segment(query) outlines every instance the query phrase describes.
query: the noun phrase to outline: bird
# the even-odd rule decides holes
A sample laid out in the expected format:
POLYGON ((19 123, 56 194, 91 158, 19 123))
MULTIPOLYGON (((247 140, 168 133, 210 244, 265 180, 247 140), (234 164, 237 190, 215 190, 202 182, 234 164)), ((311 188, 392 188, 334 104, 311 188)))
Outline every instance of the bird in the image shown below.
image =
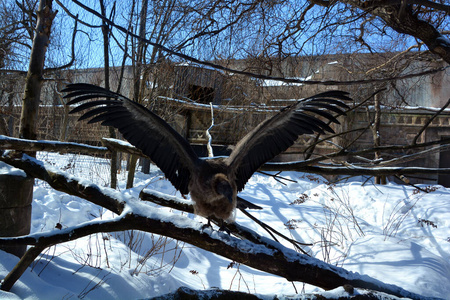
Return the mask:
POLYGON ((337 117, 344 114, 349 108, 345 101, 351 100, 348 93, 340 90, 327 91, 303 99, 282 109, 276 114, 262 122, 246 134, 234 147, 228 157, 201 158, 194 151, 189 142, 160 117, 144 106, 120 94, 95 85, 84 83, 74 83, 67 86, 61 91, 67 93, 63 98, 72 98, 66 105, 77 105, 69 112, 72 114, 84 111, 78 121, 89 119, 88 123, 100 123, 105 126, 111 126, 117 129, 125 139, 145 154, 161 169, 165 176, 182 195, 190 194, 194 207, 195 214, 208 218, 208 226, 213 216, 221 222, 220 230, 228 223, 234 222, 234 212, 236 208, 252 206, 251 202, 239 203, 237 193, 243 190, 250 177, 264 164, 293 145, 300 135, 318 133, 335 132, 328 124, 333 123, 339 124, 337 117))

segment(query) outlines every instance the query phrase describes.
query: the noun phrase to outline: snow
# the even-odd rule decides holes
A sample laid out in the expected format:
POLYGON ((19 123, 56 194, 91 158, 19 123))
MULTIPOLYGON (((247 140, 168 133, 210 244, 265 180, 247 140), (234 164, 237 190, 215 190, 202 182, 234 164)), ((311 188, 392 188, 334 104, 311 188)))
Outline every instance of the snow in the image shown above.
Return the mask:
POLYGON ((259 82, 261 86, 266 87, 288 86, 301 86, 303 85, 302 81, 307 81, 311 80, 314 76, 310 76, 306 77, 288 77, 285 79, 290 79, 296 82, 287 82, 282 80, 272 79, 258 79, 258 83, 259 82))
MULTIPOLYGON (((319 176, 293 172, 284 172, 279 175, 296 182, 281 179, 282 183, 267 175, 254 174, 239 196, 264 208, 249 213, 286 235, 314 246, 304 247, 312 256, 336 266, 374 278, 424 296, 450 299, 450 189, 440 186, 419 185, 426 193, 409 186, 395 184, 377 185, 363 178, 357 178, 338 184, 329 184, 319 176)), ((297 291, 320 292, 319 288, 296 282, 292 283, 273 275, 241 265, 188 244, 157 235, 135 231, 94 234, 46 249, 13 287, 11 292, 0 292, 0 299, 66 299, 70 298, 97 299, 137 299, 171 293, 183 286, 193 289, 230 289, 262 295, 295 296, 297 291)), ((95 184, 103 191, 127 203, 127 209, 157 218, 169 220, 183 227, 199 228, 206 222, 204 218, 146 202, 136 200, 142 188, 169 199, 186 202, 191 199, 182 197, 162 175, 161 171, 152 165, 150 174, 136 173, 135 188, 125 190, 127 172, 123 168, 119 174, 119 193, 106 188, 109 181, 108 161, 102 159, 70 154, 64 155, 38 152, 38 158, 53 166, 53 171, 60 169, 71 174, 72 178, 84 178, 83 184, 95 184)), ((55 230, 56 224, 62 224, 62 231, 87 222, 100 222, 120 217, 85 200, 53 190, 44 182, 36 180, 33 197, 32 234, 39 236, 55 230)), ((0 250, 0 278, 5 276, 19 260, 15 257, 0 250)), ((270 239, 266 232, 240 212, 237 211, 236 222, 270 239)), ((252 247, 251 243, 229 237, 228 242, 250 251, 268 251, 252 247)), ((338 298, 346 293, 342 287, 321 294, 338 298)), ((208 229, 204 230, 212 236, 227 238, 226 234, 208 229)), ((283 246, 293 248, 288 242, 282 241, 283 246)), ((294 254, 293 250, 286 250, 286 255, 294 254)))
MULTIPOLYGON (((105 147, 100 147, 83 144, 76 143, 72 142, 63 142, 51 140, 37 140, 39 141, 33 140, 25 139, 10 137, 11 136, 0 135, 0 142, 7 144, 11 142, 11 141, 15 142, 28 143, 35 143, 37 142, 41 144, 55 145, 72 146, 81 146, 85 148, 87 147, 94 150, 107 150, 107 148, 105 147)), ((117 140, 113 139, 115 140, 113 141, 119 141, 117 140)))
MULTIPOLYGON (((280 106, 269 106, 254 104, 250 105, 226 105, 228 106, 220 105, 212 105, 212 109, 220 111, 237 112, 247 111, 250 110, 254 112, 276 112, 280 110, 280 106)), ((210 110, 211 108, 211 104, 205 104, 189 101, 169 97, 163 96, 158 96, 158 99, 177 103, 189 106, 196 107, 199 109, 210 110)), ((294 101, 298 101, 301 99, 291 100, 294 101)))
POLYGON ((7 174, 14 176, 25 177, 27 176, 25 172, 23 170, 15 168, 5 163, 0 161, 0 175, 4 175, 7 174))
POLYGON ((127 141, 113 138, 104 138, 102 139, 110 142, 119 144, 126 147, 130 147, 135 148, 134 146, 127 141))
POLYGON ((449 276, 450 272, 448 260, 429 251, 417 243, 394 238, 386 239, 378 235, 371 235, 360 239, 351 245, 345 265, 348 270, 356 271, 362 274, 377 274, 376 276, 380 278, 390 278, 391 283, 403 287, 408 290, 413 290, 430 291, 431 296, 448 295, 450 283, 449 276), (408 273, 403 272, 405 268, 415 271, 408 273), (375 250, 373 244, 378 245, 375 250), (441 285, 436 285, 437 282, 441 282, 441 285))
POLYGON ((219 69, 212 67, 213 66, 198 63, 192 62, 188 61, 190 62, 182 62, 177 64, 177 66, 184 67, 188 67, 204 69, 216 71, 222 73, 223 73, 223 71, 219 69))

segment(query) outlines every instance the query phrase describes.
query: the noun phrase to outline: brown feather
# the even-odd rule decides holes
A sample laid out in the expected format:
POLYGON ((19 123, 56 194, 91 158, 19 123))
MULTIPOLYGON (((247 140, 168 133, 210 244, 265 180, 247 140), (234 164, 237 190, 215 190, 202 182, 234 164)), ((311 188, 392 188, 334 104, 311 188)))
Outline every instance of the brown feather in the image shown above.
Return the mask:
POLYGON ((222 158, 216 159, 206 159, 196 172, 192 172, 189 188, 190 194, 194 204, 195 213, 204 217, 216 216, 214 217, 230 222, 235 218, 233 213, 236 207, 237 195, 237 191, 234 176, 229 173, 229 169, 224 163, 222 158), (218 193, 218 185, 223 183, 228 184, 231 189, 231 201, 223 194, 218 193))

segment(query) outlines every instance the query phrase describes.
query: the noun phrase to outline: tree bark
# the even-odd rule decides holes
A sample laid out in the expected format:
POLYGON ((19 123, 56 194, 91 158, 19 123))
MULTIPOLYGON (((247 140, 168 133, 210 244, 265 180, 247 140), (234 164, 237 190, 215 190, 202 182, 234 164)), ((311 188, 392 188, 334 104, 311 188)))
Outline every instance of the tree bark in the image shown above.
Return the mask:
MULTIPOLYGON (((0 236, 19 236, 29 234, 31 222, 31 204, 33 193, 33 187, 34 179, 28 176, 24 176, 11 174, 0 174, 0 236)), ((26 252, 26 246, 23 245, 0 247, 2 250, 20 257, 26 252)))
POLYGON ((41 0, 39 6, 37 13, 37 21, 31 54, 28 72, 27 74, 23 99, 22 111, 20 121, 20 137, 27 139, 36 139, 38 112, 40 100, 40 96, 43 80, 43 74, 46 50, 49 44, 50 33, 53 20, 56 14, 52 10, 52 0, 41 0))

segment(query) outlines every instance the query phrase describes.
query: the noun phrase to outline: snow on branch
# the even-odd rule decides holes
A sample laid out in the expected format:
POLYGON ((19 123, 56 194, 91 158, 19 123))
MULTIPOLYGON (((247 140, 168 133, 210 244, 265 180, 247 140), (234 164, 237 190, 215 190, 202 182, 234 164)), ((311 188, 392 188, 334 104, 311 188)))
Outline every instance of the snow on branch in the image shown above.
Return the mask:
POLYGON ((85 144, 69 142, 65 142, 42 140, 34 140, 14 138, 8 136, 0 135, 0 150, 5 150, 12 149, 22 151, 43 151, 63 153, 76 152, 86 154, 91 154, 106 155, 113 151, 119 151, 137 155, 140 156, 145 156, 141 151, 126 141, 110 138, 103 138, 101 141, 104 147, 93 146, 85 144))
POLYGON ((97 154, 103 155, 109 153, 108 148, 102 147, 97 147, 83 144, 68 142, 51 141, 43 140, 38 141, 34 140, 14 138, 8 136, 0 135, 0 149, 4 150, 9 149, 13 149, 23 151, 46 151, 64 153, 71 152, 75 152, 97 154))

